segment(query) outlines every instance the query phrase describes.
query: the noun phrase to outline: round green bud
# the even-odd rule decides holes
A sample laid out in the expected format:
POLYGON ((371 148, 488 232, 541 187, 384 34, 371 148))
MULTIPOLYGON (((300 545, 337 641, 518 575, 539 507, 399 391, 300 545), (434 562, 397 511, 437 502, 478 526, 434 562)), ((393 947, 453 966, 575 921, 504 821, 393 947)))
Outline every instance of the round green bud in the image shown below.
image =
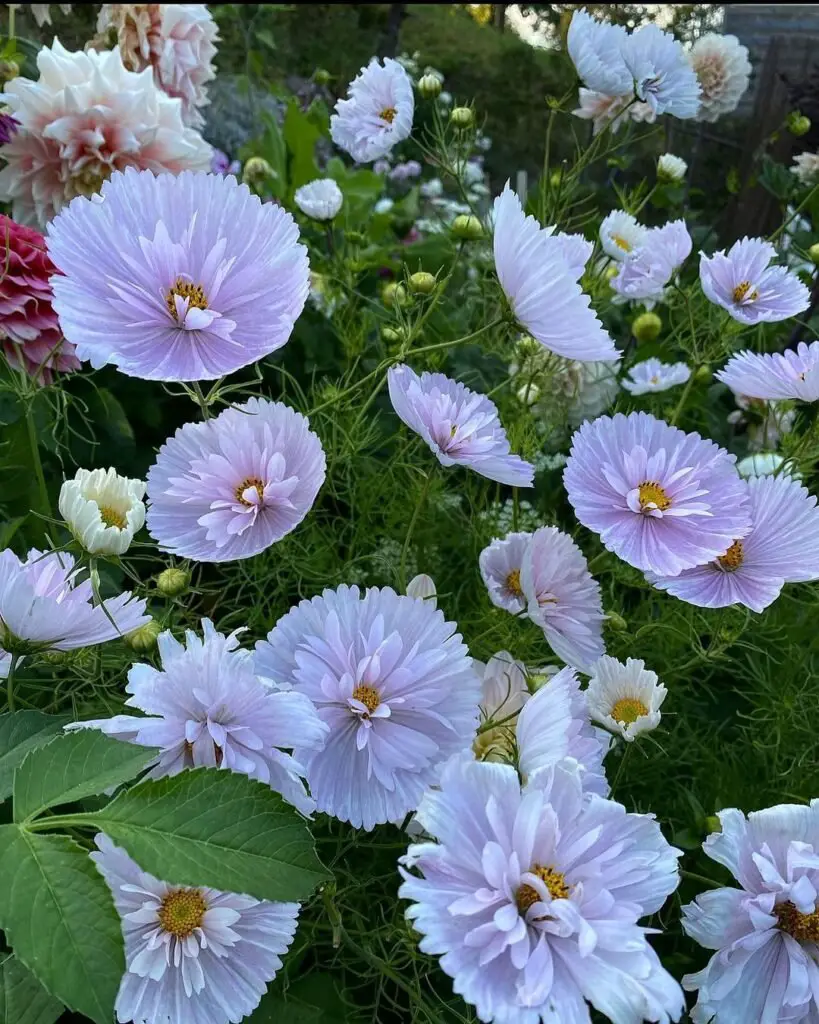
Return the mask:
POLYGON ((819 265, 819 243, 813 243, 808 250, 808 255, 811 260, 815 265, 819 265))
POLYGON ((313 74, 313 80, 316 84, 323 85, 328 85, 331 79, 330 72, 323 68, 317 68, 313 74))
POLYGON ((663 325, 661 318, 655 312, 644 312, 634 319, 632 326, 632 331, 634 336, 638 342, 651 342, 657 339, 662 331, 663 325))
POLYGON ((549 178, 550 186, 555 189, 560 188, 563 177, 562 170, 556 170, 551 173, 549 178))
POLYGON ((394 282, 387 283, 382 291, 382 300, 384 305, 391 308, 396 305, 403 306, 407 304, 408 298, 405 287, 401 284, 394 282))
POLYGON ((268 178, 274 177, 275 173, 272 167, 267 160, 262 157, 257 156, 253 156, 246 161, 243 168, 243 182, 249 185, 260 185, 268 178))
POLYGON ((381 329, 381 337, 384 342, 388 344, 392 344, 399 343, 403 337, 401 332, 394 328, 386 326, 381 329))
POLYGON ((162 632, 162 625, 152 618, 149 622, 124 636, 124 640, 127 646, 138 653, 145 653, 153 649, 156 645, 158 635, 162 632))
POLYGON ((518 341, 516 345, 516 350, 518 357, 522 360, 535 355, 543 351, 543 347, 535 339, 528 335, 524 335, 518 341))
POLYGON ((19 76, 20 72, 19 64, 13 60, 0 60, 0 81, 5 82, 10 81, 19 76))
POLYGON ((420 271, 413 274, 409 279, 410 288, 412 292, 420 294, 429 294, 435 290, 437 283, 435 276, 427 272, 420 271))
POLYGON ((462 130, 469 128, 473 124, 474 118, 473 110, 467 107, 455 107, 450 114, 450 122, 456 128, 462 130))
POLYGON ((434 99, 440 95, 442 88, 442 80, 438 75, 430 73, 425 73, 420 79, 417 84, 417 88, 420 95, 425 99, 434 99))
POLYGON ((607 626, 611 629, 619 632, 626 631, 628 627, 625 619, 618 613, 614 611, 608 611, 605 620, 607 626))
POLYGON ((797 110, 790 113, 786 120, 786 125, 789 132, 796 137, 801 137, 808 133, 811 127, 811 121, 807 116, 803 115, 797 110))
POLYGON ((604 275, 607 281, 610 281, 616 276, 620 269, 620 265, 615 263, 611 263, 606 269, 604 275))
POLYGON ((527 686, 531 694, 534 693, 548 684, 553 677, 554 672, 531 673, 527 677, 527 686))
POLYGON ((710 366, 707 364, 703 364, 695 371, 695 378, 696 382, 705 383, 711 380, 712 374, 710 366))
POLYGON ((719 833, 722 831, 721 820, 715 815, 709 815, 704 820, 704 828, 707 833, 719 833))
POLYGON ((457 216, 453 222, 451 229, 454 236, 459 239, 464 240, 478 240, 482 238, 484 234, 483 226, 479 218, 471 214, 462 214, 457 216))
POLYGON ((169 567, 160 573, 156 580, 157 589, 165 596, 170 597, 178 596, 182 594, 187 590, 190 583, 190 573, 183 569, 175 567, 169 567))
POLYGON ((346 232, 346 237, 349 242, 353 244, 363 244, 366 240, 366 236, 361 232, 353 230, 346 232))

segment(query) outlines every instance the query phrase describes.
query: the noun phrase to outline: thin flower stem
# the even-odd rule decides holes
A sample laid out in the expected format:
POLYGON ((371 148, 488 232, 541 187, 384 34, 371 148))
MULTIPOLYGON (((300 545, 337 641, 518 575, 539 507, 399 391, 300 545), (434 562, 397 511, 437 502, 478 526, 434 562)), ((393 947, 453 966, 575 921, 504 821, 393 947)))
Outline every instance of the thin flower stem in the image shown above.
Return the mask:
POLYGON ((613 798, 617 786, 622 774, 631 750, 633 743, 628 743, 622 755, 613 781, 610 788, 610 798, 613 798))
POLYGON ((15 672, 19 661, 19 655, 12 654, 6 683, 7 701, 7 709, 10 713, 15 711, 15 707, 14 688, 13 688, 15 672))
POLYGON ((192 388, 195 397, 194 399, 199 406, 204 420, 210 420, 210 412, 208 402, 203 392, 199 381, 193 381, 192 388))
POLYGON ((38 489, 39 511, 46 516, 50 516, 51 512, 47 488, 40 456, 35 423, 32 411, 31 401, 26 401, 25 419, 32 462, 38 489))
POLYGON ((681 869, 680 873, 682 877, 705 884, 712 889, 724 888, 720 884, 700 874, 681 869))
POLYGON ((401 555, 399 574, 399 580, 402 592, 406 592, 406 564, 409 548, 416 523, 422 509, 426 501, 434 471, 434 466, 426 475, 420 494, 407 530, 401 555))
POLYGON ((693 371, 688 378, 677 406, 669 422, 672 426, 676 424, 684 408, 695 379, 695 374, 693 371))
POLYGON ((15 31, 16 9, 15 5, 8 5, 8 41, 11 42, 15 39, 15 31))

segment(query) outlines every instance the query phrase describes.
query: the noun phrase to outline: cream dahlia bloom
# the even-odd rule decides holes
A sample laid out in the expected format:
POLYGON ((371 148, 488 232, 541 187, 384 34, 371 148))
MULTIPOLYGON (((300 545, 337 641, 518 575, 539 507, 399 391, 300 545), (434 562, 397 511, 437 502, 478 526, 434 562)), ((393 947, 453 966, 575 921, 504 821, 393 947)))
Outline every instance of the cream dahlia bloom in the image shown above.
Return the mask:
POLYGON ((819 154, 804 152, 794 157, 793 165, 790 170, 798 179, 801 184, 807 186, 813 186, 819 179, 819 154))
POLYGON ((4 100, 20 127, 13 139, 0 149, 0 156, 7 162, 0 174, 0 201, 12 202, 12 215, 18 222, 42 227, 75 196, 95 193, 114 170, 130 166, 155 171, 210 170, 211 148, 197 132, 184 126, 180 101, 168 96, 155 86, 150 69, 138 74, 125 69, 119 51, 72 53, 55 40, 52 46, 41 48, 36 61, 41 75, 36 82, 19 76, 6 84, 4 100))
POLYGON ((62 486, 59 499, 59 510, 72 533, 83 548, 91 554, 120 555, 127 551, 134 536, 144 525, 146 512, 143 498, 146 488, 145 481, 120 477, 113 468, 92 470, 79 469, 73 480, 66 480, 62 486))
POLYGON ((718 118, 735 110, 748 87, 751 71, 747 48, 734 36, 709 33, 697 40, 690 52, 690 60, 701 87, 700 109, 696 119, 714 123, 718 118))
POLYGON ((103 4, 97 21, 98 39, 91 45, 96 45, 110 35, 115 35, 125 68, 137 72, 151 66, 157 84, 166 94, 181 99, 184 123, 196 128, 202 128, 205 120, 199 109, 208 104, 207 83, 214 79, 216 73, 212 61, 217 51, 218 30, 206 4, 103 4))
POLYGON ((630 658, 624 664, 609 656, 602 656, 592 668, 592 674, 586 693, 587 704, 591 720, 600 724, 630 743, 641 733, 653 730, 659 725, 661 718, 660 708, 667 695, 667 688, 659 682, 656 673, 646 669, 644 661, 630 658))

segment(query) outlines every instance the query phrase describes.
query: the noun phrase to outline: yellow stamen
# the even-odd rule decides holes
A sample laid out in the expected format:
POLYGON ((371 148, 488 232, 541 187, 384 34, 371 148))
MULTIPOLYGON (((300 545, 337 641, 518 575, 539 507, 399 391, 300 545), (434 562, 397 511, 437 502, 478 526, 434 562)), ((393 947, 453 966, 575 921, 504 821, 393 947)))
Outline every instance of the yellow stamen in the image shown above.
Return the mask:
POLYGON ((234 494, 236 499, 239 503, 249 507, 255 504, 244 497, 244 492, 250 488, 254 488, 258 495, 260 504, 263 500, 264 494, 264 484, 262 480, 256 477, 246 478, 236 487, 234 494))
POLYGON ((166 302, 168 310, 174 319, 178 319, 176 310, 175 297, 178 296, 188 300, 189 308, 208 309, 207 298, 203 289, 200 285, 196 285, 179 277, 166 294, 166 302))
POLYGON ((641 511, 646 511, 649 506, 655 507, 661 511, 666 511, 672 504, 671 500, 666 494, 663 488, 658 483, 651 481, 647 481, 639 484, 639 499, 641 511))
POLYGON ((611 710, 611 717, 622 724, 627 725, 632 724, 642 717, 649 713, 649 709, 639 700, 635 698, 623 698, 615 702, 611 710))
POLYGON ((163 899, 158 914, 159 923, 163 930, 172 934, 178 938, 186 938, 201 926, 203 918, 207 910, 207 905, 202 895, 198 889, 176 889, 168 893, 163 899))
POLYGON ((724 555, 718 556, 717 561, 721 568, 729 572, 735 571, 742 565, 744 558, 743 545, 741 540, 735 540, 724 555))
POLYGON ((774 912, 778 919, 779 928, 798 941, 805 942, 819 942, 819 910, 808 914, 801 913, 791 902, 786 902, 775 907, 774 912))
POLYGON ((127 525, 126 516, 111 506, 100 506, 99 510, 101 518, 106 527, 115 527, 119 529, 125 529, 127 525))
POLYGON ((352 697, 366 706, 369 713, 373 713, 377 709, 380 704, 380 696, 377 690, 371 686, 363 685, 358 685, 353 692, 352 697))
POLYGON ((752 286, 750 281, 745 280, 739 283, 733 290, 733 300, 738 303, 746 299, 749 301, 754 301, 758 298, 759 294, 756 289, 751 290, 752 286))
POLYGON ((390 124, 392 124, 397 113, 396 109, 393 107, 388 107, 383 109, 382 109, 378 116, 382 120, 390 124))
POLYGON ((516 597, 521 597, 523 592, 521 587, 520 578, 521 573, 520 569, 514 569, 507 575, 505 583, 506 588, 516 597))
POLYGON ((612 235, 611 238, 614 243, 622 250, 629 253, 633 247, 626 239, 618 235, 612 235))
MULTIPOLYGON (((537 875, 544 883, 553 899, 567 899, 570 894, 570 888, 565 881, 565 875, 553 868, 536 865, 531 868, 531 873, 537 875)), ((524 884, 517 889, 516 896, 516 903, 521 914, 525 915, 532 905, 541 899, 536 889, 528 884, 524 884)))

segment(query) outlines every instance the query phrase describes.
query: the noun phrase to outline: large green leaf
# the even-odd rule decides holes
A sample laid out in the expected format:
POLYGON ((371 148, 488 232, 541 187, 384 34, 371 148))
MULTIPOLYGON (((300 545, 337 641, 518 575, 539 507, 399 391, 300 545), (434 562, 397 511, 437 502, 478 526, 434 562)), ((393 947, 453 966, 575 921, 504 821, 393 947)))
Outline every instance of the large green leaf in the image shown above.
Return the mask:
POLYGON ((48 993, 29 970, 25 967, 13 956, 8 956, 0 964, 0 1024, 53 1024, 62 1015, 63 1005, 48 993))
POLYGON ((61 735, 53 739, 46 745, 29 753, 14 776, 14 820, 18 822, 29 820, 48 808, 74 802, 88 796, 99 794, 134 778, 156 755, 156 750, 115 740, 94 729, 88 729, 61 735))
POLYGON ((315 159, 315 147, 322 134, 313 122, 300 108, 298 101, 294 96, 288 105, 283 127, 283 136, 290 154, 289 187, 294 190, 320 176, 315 159))
POLYGON ((146 780, 118 795, 114 801, 91 816, 92 823, 124 848, 143 869, 168 882, 181 885, 203 885, 274 901, 297 901, 310 896, 317 884, 329 876, 315 855, 312 837, 303 818, 268 786, 237 773, 202 767, 159 780, 146 780))
POLYGON ((48 836, 29 833, 15 825, 0 826, 0 925, 16 955, 56 999, 99 1024, 111 1024, 117 992, 125 966, 121 926, 108 887, 84 849, 67 836, 48 836))
POLYGON ((343 1024, 347 1016, 345 1007, 339 995, 334 978, 328 973, 313 972, 289 985, 285 993, 279 988, 270 988, 262 999, 260 1004, 248 1020, 248 1024, 343 1024))
POLYGON ((67 716, 49 716, 33 709, 0 715, 0 800, 4 800, 12 793, 14 772, 30 751, 49 742, 68 720, 67 716))

